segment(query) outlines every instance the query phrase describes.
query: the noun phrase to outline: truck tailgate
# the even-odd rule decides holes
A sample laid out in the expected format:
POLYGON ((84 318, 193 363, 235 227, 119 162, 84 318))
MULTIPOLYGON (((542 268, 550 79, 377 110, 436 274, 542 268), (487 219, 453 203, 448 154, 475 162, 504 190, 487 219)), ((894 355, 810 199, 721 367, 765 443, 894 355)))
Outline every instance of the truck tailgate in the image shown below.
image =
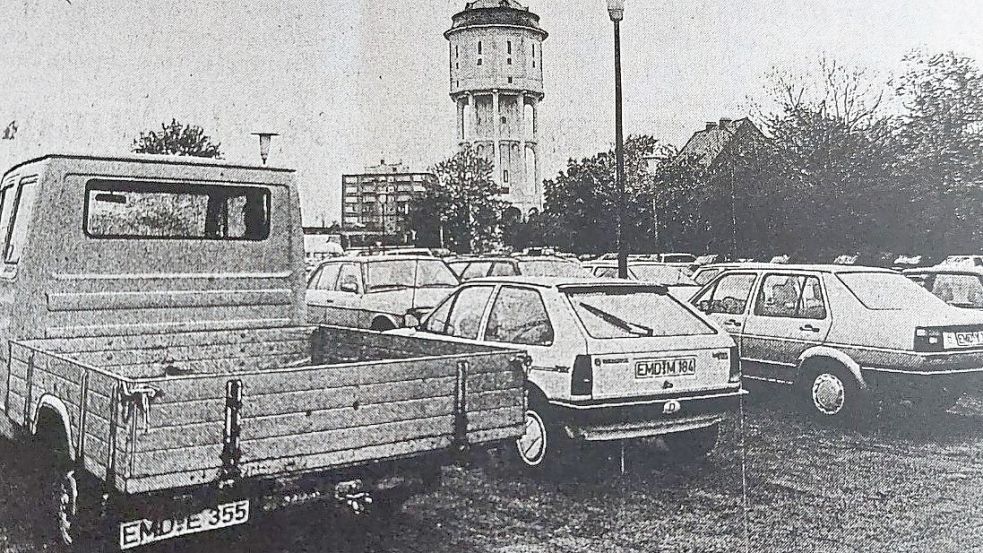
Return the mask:
MULTIPOLYGON (((236 354, 225 358, 181 359, 169 354, 168 363, 185 369, 186 374, 128 377, 124 366, 115 366, 118 381, 111 397, 120 404, 112 424, 89 425, 85 433, 98 433, 96 440, 112 444, 113 462, 101 460, 103 467, 113 465, 112 474, 120 490, 135 493, 200 484, 228 478, 268 477, 329 469, 409 456, 465 444, 476 445, 518 437, 523 419, 524 368, 515 361, 518 351, 328 327, 306 327, 306 342, 293 338, 294 346, 284 346, 283 330, 251 336, 244 345, 238 332, 228 332, 226 348, 236 354), (256 347, 269 349, 278 362, 274 365, 257 361, 256 347)), ((76 365, 71 371, 92 370, 103 380, 113 366, 93 366, 106 352, 73 356, 70 340, 60 340, 52 366, 76 365)), ((132 342, 120 339, 109 357, 120 362, 143 358, 132 342)), ((44 339, 32 343, 34 366, 44 362, 44 339)), ((176 345, 168 351, 201 358, 200 348, 176 345)), ((211 352, 223 344, 210 344, 211 352)))

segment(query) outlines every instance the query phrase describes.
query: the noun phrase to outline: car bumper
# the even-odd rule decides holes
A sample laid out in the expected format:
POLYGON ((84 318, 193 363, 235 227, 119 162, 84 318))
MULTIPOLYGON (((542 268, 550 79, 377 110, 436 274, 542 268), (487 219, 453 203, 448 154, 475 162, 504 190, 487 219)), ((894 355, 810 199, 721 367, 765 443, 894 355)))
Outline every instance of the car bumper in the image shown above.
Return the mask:
POLYGON ((571 402, 553 402, 560 420, 570 438, 585 441, 605 441, 639 439, 709 427, 722 421, 728 412, 735 410, 739 406, 741 398, 747 392, 742 389, 687 396, 644 398, 629 401, 571 402))

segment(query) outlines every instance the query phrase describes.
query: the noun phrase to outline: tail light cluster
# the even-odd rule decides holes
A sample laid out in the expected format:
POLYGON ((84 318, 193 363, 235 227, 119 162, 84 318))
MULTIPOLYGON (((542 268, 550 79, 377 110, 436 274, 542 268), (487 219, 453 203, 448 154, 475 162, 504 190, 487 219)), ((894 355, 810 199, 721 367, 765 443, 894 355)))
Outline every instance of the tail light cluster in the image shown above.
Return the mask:
POLYGON ((593 377, 592 360, 589 355, 576 355, 572 369, 571 392, 571 396, 590 396, 592 392, 593 377))
POLYGON ((730 347, 730 366, 728 382, 731 383, 736 383, 741 381, 742 372, 741 369, 741 363, 738 348, 736 345, 730 347))
POLYGON ((938 328, 922 327, 915 328, 914 343, 914 350, 925 352, 936 352, 944 350, 942 330, 938 328))

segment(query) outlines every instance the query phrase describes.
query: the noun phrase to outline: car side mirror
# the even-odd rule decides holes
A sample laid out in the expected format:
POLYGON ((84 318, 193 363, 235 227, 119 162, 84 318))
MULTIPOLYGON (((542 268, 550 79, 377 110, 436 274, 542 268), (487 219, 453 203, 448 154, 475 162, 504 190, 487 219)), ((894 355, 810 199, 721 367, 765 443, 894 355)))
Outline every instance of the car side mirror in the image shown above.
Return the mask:
POLYGON ((347 293, 358 294, 358 285, 353 282, 341 282, 338 289, 342 292, 347 293))

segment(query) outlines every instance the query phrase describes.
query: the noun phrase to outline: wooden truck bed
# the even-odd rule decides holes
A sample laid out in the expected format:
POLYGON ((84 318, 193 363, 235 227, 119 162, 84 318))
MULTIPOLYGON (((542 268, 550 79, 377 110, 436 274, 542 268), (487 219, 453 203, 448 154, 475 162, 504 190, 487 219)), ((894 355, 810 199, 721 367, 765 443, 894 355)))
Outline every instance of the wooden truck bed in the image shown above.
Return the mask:
POLYGON ((273 477, 336 468, 427 453, 465 443, 475 445, 519 437, 522 427, 524 371, 514 350, 398 336, 342 328, 302 327, 175 333, 99 338, 43 339, 11 343, 10 371, 4 398, 7 415, 22 427, 33 422, 40 407, 55 409, 66 418, 72 453, 93 474, 110 482, 120 491, 129 494, 196 485, 226 479, 273 477))

